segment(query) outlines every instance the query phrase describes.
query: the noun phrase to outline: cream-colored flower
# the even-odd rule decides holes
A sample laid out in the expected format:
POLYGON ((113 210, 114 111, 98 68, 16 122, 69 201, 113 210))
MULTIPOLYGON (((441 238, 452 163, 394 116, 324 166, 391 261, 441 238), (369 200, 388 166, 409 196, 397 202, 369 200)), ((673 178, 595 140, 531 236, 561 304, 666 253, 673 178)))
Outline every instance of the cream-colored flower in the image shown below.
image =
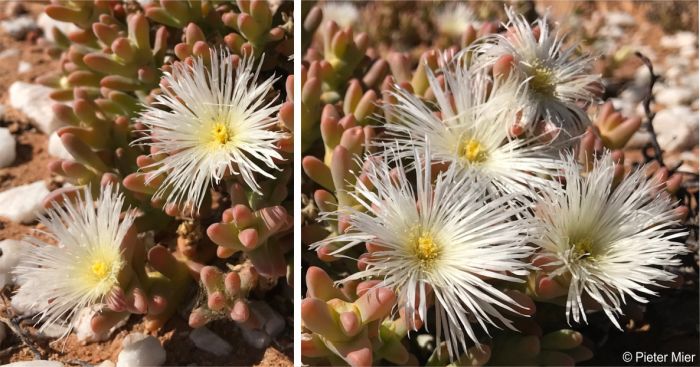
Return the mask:
POLYGON ((166 157, 148 168, 156 170, 148 176, 154 178, 159 174, 164 174, 165 178, 154 197, 164 197, 167 203, 183 204, 189 202, 199 209, 213 182, 218 182, 228 173, 239 175, 252 190, 259 192, 259 185, 255 175, 274 177, 269 171, 278 169, 275 159, 283 159, 276 147, 276 142, 284 136, 282 132, 272 129, 277 122, 274 117, 280 106, 273 100, 266 100, 266 96, 273 88, 274 76, 258 83, 259 71, 252 57, 243 57, 238 66, 233 65, 229 52, 212 50, 208 67, 202 58, 196 58, 192 66, 182 63, 173 64, 172 73, 166 73, 164 79, 169 87, 165 88, 154 104, 146 109, 139 119, 148 129, 150 136, 136 141, 156 148, 159 155, 165 153, 166 157))
POLYGON ((134 214, 127 212, 120 222, 124 198, 110 186, 102 187, 99 199, 95 202, 89 188, 83 188, 77 202, 66 200, 63 208, 56 203, 40 221, 47 229, 46 235, 55 240, 57 245, 48 244, 38 237, 30 237, 26 240, 37 247, 32 251, 28 251, 26 257, 15 270, 22 285, 17 293, 25 299, 34 299, 38 302, 49 300, 47 307, 42 310, 39 322, 43 322, 41 330, 53 325, 73 321, 77 312, 88 306, 101 303, 119 286, 118 277, 126 262, 122 255, 122 242, 134 220, 134 214))
POLYGON ((360 13, 356 5, 354 5, 352 1, 327 1, 322 4, 322 11, 324 23, 331 21, 335 22, 340 28, 346 28, 354 26, 358 19, 359 19, 360 13))
POLYGON ((609 153, 595 163, 592 171, 585 175, 573 156, 568 156, 563 174, 566 182, 565 190, 549 188, 542 192, 543 199, 537 205, 536 217, 540 223, 541 234, 532 241, 541 248, 541 253, 557 259, 551 266, 560 266, 554 275, 570 275, 571 279, 566 304, 567 319, 577 322, 587 321, 582 298, 589 297, 599 304, 616 327, 621 328, 616 319, 622 313, 621 306, 627 302, 628 297, 644 304, 647 296, 658 295, 651 287, 660 286, 660 282, 670 281, 676 276, 662 268, 677 265, 681 262, 676 256, 687 251, 683 243, 673 241, 685 235, 676 228, 677 223, 670 198, 660 188, 661 183, 654 179, 647 179, 643 169, 629 174, 617 187, 613 187, 615 165, 609 153))
POLYGON ((433 161, 454 164, 487 185, 490 191, 506 193, 517 193, 533 197, 537 188, 553 184, 547 177, 562 167, 560 161, 553 158, 551 147, 541 145, 535 138, 515 139, 509 136, 509 131, 516 120, 515 107, 519 97, 518 83, 515 79, 501 80, 494 86, 493 82, 485 72, 468 70, 457 64, 444 68, 445 91, 432 72, 428 73, 429 82, 437 101, 436 107, 442 117, 437 116, 429 106, 410 92, 400 89, 395 93, 397 104, 390 106, 397 116, 385 125, 389 138, 389 146, 398 142, 400 156, 410 158, 413 154, 413 146, 423 148, 430 144, 433 161))
POLYGON ((439 32, 451 37, 459 37, 471 26, 477 29, 481 26, 481 22, 478 21, 474 13, 469 5, 465 3, 456 2, 452 2, 436 10, 433 14, 432 20, 439 32))
POLYGON ((578 55, 576 47, 567 47, 563 44, 564 38, 550 29, 546 18, 538 20, 531 26, 522 15, 516 13, 513 8, 507 8, 506 12, 509 20, 505 25, 509 32, 489 36, 475 45, 473 67, 477 69, 487 69, 494 65, 501 57, 508 55, 513 57, 513 74, 525 87, 515 104, 520 109, 522 125, 527 128, 532 127, 539 121, 543 120, 557 127, 568 137, 575 137, 581 134, 590 123, 590 119, 580 105, 592 102, 595 98, 590 86, 600 81, 599 76, 590 73, 593 57, 585 55, 578 55))
POLYGON ((525 259, 529 256, 531 248, 526 245, 532 221, 525 208, 506 205, 514 196, 486 196, 487 185, 466 174, 455 165, 439 175, 434 185, 431 179, 431 167, 423 158, 431 153, 414 148, 416 184, 412 185, 393 149, 388 149, 383 161, 370 157, 365 173, 370 184, 366 185, 359 181, 357 190, 351 194, 362 207, 341 207, 325 216, 346 217, 351 227, 344 233, 319 242, 316 246, 332 243, 341 244, 335 254, 340 254, 352 247, 370 243, 382 249, 365 258, 366 268, 347 277, 346 281, 372 278, 382 280, 379 285, 395 290, 399 296, 399 307, 404 307, 411 321, 416 315, 427 324, 429 295, 434 295, 437 337, 447 339, 450 356, 455 357, 460 347, 466 349, 466 337, 479 344, 472 322, 488 332, 487 325, 512 327, 510 320, 502 314, 501 310, 520 312, 518 304, 488 281, 494 279, 511 282, 524 282, 519 276, 527 274, 525 259), (394 176, 389 162, 398 162, 398 172, 394 176), (522 218, 513 222, 512 217, 522 218))

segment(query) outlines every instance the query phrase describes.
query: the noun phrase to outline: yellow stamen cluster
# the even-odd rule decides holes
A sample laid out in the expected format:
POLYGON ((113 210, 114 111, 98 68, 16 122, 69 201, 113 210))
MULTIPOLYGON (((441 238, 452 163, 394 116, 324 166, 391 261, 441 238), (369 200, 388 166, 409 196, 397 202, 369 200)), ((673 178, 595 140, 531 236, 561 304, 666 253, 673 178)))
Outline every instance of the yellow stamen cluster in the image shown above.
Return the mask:
POLYGON ((423 233, 419 230, 416 230, 410 240, 412 253, 418 261, 421 268, 426 269, 430 268, 441 255, 441 248, 435 240, 434 236, 429 233, 423 233))
POLYGON ((109 274, 110 273, 108 264, 105 261, 101 260, 96 260, 91 266, 91 270, 94 276, 100 280, 102 280, 106 278, 109 274))
POLYGON ((467 139, 463 144, 461 151, 463 158, 464 158, 471 163, 479 163, 485 161, 488 157, 488 153, 487 151, 480 142, 474 139, 467 139))
POLYGON ((214 142, 220 144, 218 145, 223 145, 227 143, 231 140, 231 135, 228 128, 225 124, 218 122, 214 126, 212 130, 212 138, 214 142))
POLYGON ((552 96, 555 91, 554 74, 552 69, 548 67, 540 65, 536 65, 531 68, 530 74, 531 78, 529 81, 529 85, 532 90, 537 93, 544 96, 552 96))
POLYGON ((593 241, 587 237, 582 238, 575 238, 570 241, 570 245, 572 249, 573 254, 576 259, 592 258, 595 256, 594 251, 593 241))

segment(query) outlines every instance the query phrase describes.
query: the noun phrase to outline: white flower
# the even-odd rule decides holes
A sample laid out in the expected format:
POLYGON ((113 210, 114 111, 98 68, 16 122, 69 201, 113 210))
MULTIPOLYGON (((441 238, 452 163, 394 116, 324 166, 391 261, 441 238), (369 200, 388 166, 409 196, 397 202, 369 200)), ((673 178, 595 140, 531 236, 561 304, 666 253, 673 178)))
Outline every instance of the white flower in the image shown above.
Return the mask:
POLYGON ((345 2, 329 1, 323 3, 322 8, 324 23, 331 21, 335 22, 340 28, 345 28, 352 27, 357 21, 360 15, 356 6, 351 1, 345 2))
MULTIPOLYGON (((416 185, 410 183, 400 163, 395 176, 387 162, 398 162, 395 156, 385 157, 384 161, 371 158, 367 165, 366 172, 370 185, 359 183, 356 192, 350 193, 359 203, 359 207, 340 207, 337 212, 324 215, 347 217, 350 226, 347 232, 320 242, 316 246, 332 243, 344 244, 334 253, 339 254, 348 249, 368 242, 383 248, 365 259, 367 268, 349 276, 345 280, 376 278, 382 280, 379 285, 395 290, 399 296, 399 307, 405 307, 409 321, 413 319, 416 313, 427 325, 428 297, 432 293, 435 299, 436 329, 438 340, 443 336, 448 342, 448 351, 453 358, 459 347, 466 348, 465 332, 474 343, 479 342, 470 322, 478 323, 487 333, 487 324, 512 328, 511 321, 502 315, 499 308, 518 313, 520 306, 500 290, 490 284, 487 279, 514 282, 524 282, 516 276, 527 274, 527 265, 521 261, 530 255, 530 249, 526 244, 532 221, 522 208, 514 208, 504 205, 514 197, 508 196, 484 198, 485 185, 462 173, 453 166, 439 174, 433 188, 431 181, 431 168, 420 156, 430 153, 414 150, 416 185), (511 221, 512 216, 522 216, 521 220, 511 221)), ((390 148, 386 154, 395 155, 390 148)))
POLYGON ((149 145, 157 150, 156 156, 166 152, 166 157, 147 168, 155 170, 155 174, 149 173, 150 180, 160 174, 167 175, 154 197, 166 197, 167 203, 192 203, 198 210, 213 181, 219 182, 225 174, 230 173, 241 176, 245 183, 254 191, 259 192, 259 186, 254 177, 256 173, 269 178, 275 177, 264 168, 278 169, 274 159, 283 159, 274 145, 284 134, 271 128, 277 123, 274 117, 280 106, 273 100, 266 102, 266 96, 272 89, 276 79, 272 77, 258 83, 259 67, 255 70, 253 57, 242 57, 238 66, 234 66, 228 52, 212 50, 209 68, 205 64, 205 60, 197 57, 192 66, 182 63, 173 64, 172 73, 166 73, 164 79, 170 88, 163 88, 163 94, 157 96, 154 105, 147 108, 139 119, 150 131, 150 137, 138 139, 137 143, 147 141, 149 145))
POLYGON ((433 13, 433 22, 439 31, 441 33, 449 36, 456 37, 460 36, 471 26, 478 29, 482 23, 478 21, 469 5, 462 3, 454 2, 440 8, 440 9, 433 13))
POLYGON ((41 233, 55 240, 57 245, 48 244, 38 237, 29 237, 25 240, 38 247, 26 253, 26 257, 15 270, 23 286, 17 291, 20 297, 48 303, 41 313, 39 322, 44 321, 40 331, 54 324, 61 324, 66 321, 73 321, 77 312, 88 306, 101 303, 119 286, 118 275, 126 264, 122 254, 122 242, 134 220, 134 213, 126 213, 120 224, 124 197, 109 185, 102 189, 99 198, 95 204, 89 187, 83 188, 76 203, 66 199, 63 208, 54 202, 52 207, 40 221, 48 230, 41 233))
POLYGON ((536 216, 541 223, 542 233, 534 242, 541 247, 542 253, 558 259, 551 266, 561 266, 553 275, 565 275, 571 278, 566 307, 567 320, 587 322, 582 297, 589 297, 599 304, 616 327, 621 328, 615 317, 622 314, 621 305, 625 304, 628 297, 640 302, 646 302, 645 295, 657 295, 648 287, 659 286, 661 282, 673 279, 674 275, 662 269, 662 266, 678 265, 680 261, 675 256, 686 251, 684 244, 672 241, 686 234, 673 228, 677 223, 669 197, 661 190, 658 180, 646 178, 643 168, 632 173, 613 189, 614 163, 609 153, 595 163, 592 171, 584 175, 573 156, 568 156, 564 173, 566 189, 549 189, 542 192, 543 200, 537 205, 536 216))
POLYGON ((398 142, 403 156, 412 156, 413 146, 424 147, 430 144, 433 160, 457 165, 490 185, 490 191, 526 194, 533 197, 535 188, 553 184, 546 176, 556 172, 561 165, 559 160, 552 158, 552 148, 537 143, 536 138, 514 139, 509 137, 509 130, 516 119, 514 110, 510 108, 517 99, 519 94, 517 81, 513 79, 501 80, 491 89, 492 82, 484 72, 474 72, 454 64, 452 68, 445 68, 444 75, 447 90, 443 92, 439 82, 432 73, 428 73, 429 82, 437 100, 437 106, 442 118, 437 117, 428 106, 411 93, 400 88, 395 94, 398 103, 390 108, 398 115, 384 126, 391 139, 398 142))
POLYGON ((594 96, 590 89, 592 84, 599 81, 599 77, 590 73, 593 57, 576 54, 576 47, 567 47, 563 45, 564 38, 557 33, 552 33, 547 23, 547 19, 538 19, 534 24, 539 30, 539 37, 533 32, 533 28, 522 15, 516 14, 512 8, 506 8, 509 21, 505 26, 510 30, 506 33, 488 36, 474 47, 475 54, 474 67, 483 69, 492 66, 502 56, 509 55, 513 56, 513 71, 516 77, 527 86, 517 102, 522 114, 521 121, 524 127, 529 128, 542 119, 560 128, 568 136, 579 136, 591 122, 585 111, 576 103, 588 103, 594 101, 594 96))

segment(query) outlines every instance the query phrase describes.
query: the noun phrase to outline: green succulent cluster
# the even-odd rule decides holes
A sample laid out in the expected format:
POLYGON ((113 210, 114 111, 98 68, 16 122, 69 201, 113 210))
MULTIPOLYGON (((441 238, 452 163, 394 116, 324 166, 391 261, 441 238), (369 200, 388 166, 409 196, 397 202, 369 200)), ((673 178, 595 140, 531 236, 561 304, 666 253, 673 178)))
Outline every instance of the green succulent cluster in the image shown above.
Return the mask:
MULTIPOLYGON (((434 72, 442 83, 439 47, 446 42, 444 37, 436 37, 435 43, 415 53, 384 49, 383 39, 376 39, 348 28, 343 30, 331 20, 324 22, 322 6, 309 2, 302 2, 302 39, 303 57, 301 85, 301 119, 303 184, 302 237, 304 262, 306 267, 305 299, 302 304, 302 361, 314 365, 345 365, 360 366, 376 364, 418 365, 420 360, 432 366, 461 365, 507 365, 511 364, 570 365, 591 358, 593 354, 579 332, 568 329, 565 323, 538 324, 537 320, 521 319, 523 333, 497 330, 479 346, 474 346, 454 361, 449 360, 446 343, 410 347, 404 312, 396 304, 395 294, 387 289, 374 287, 379 281, 344 282, 340 289, 332 283, 357 271, 367 253, 356 248, 346 250, 343 257, 334 255, 338 244, 323 244, 314 251, 308 248, 314 243, 344 233, 349 224, 340 215, 337 221, 321 216, 320 212, 333 212, 339 207, 363 209, 351 194, 365 176, 363 162, 358 159, 378 148, 370 143, 384 133, 382 125, 396 118, 391 111, 397 100, 391 92, 398 86, 427 102, 436 102, 428 81, 428 71, 434 72), (374 293, 368 300, 364 291, 371 288, 374 293)), ((622 117, 608 102, 601 110, 579 147, 580 162, 593 162, 595 154, 604 148, 620 150, 640 127, 641 119, 622 117)), ((498 31, 498 23, 487 22, 479 28, 469 27, 461 37, 454 38, 447 51, 459 51, 477 42, 479 38, 498 31)), ((535 304, 532 299, 544 301, 538 294, 550 291, 547 284, 542 288, 532 279, 529 286, 515 291, 523 302, 531 305, 530 311, 534 314, 535 304)), ((395 8, 388 4, 372 4, 373 9, 381 13, 383 7, 395 8)), ((366 19, 364 26, 375 24, 366 19)))
POLYGON ((146 314, 148 329, 157 329, 184 303, 192 282, 200 282, 207 295, 206 300, 193 311, 190 322, 194 328, 225 314, 242 325, 248 322, 248 295, 265 283, 265 289, 290 273, 292 239, 290 182, 292 177, 293 83, 291 56, 293 52, 292 2, 273 4, 263 0, 218 1, 174 0, 155 1, 143 7, 134 1, 93 0, 89 1, 56 0, 46 7, 46 13, 55 20, 75 24, 79 30, 66 34, 54 27, 53 36, 62 52, 59 72, 41 78, 40 83, 53 88, 54 112, 64 125, 57 133, 73 159, 52 161, 50 170, 74 185, 53 191, 46 200, 46 205, 74 192, 74 186, 91 185, 95 193, 107 181, 119 184, 130 206, 140 211, 135 223, 138 232, 156 231, 168 238, 177 238, 176 245, 137 249, 131 264, 138 278, 138 291, 151 301, 151 307, 128 307, 124 310, 103 312, 92 324, 95 329, 106 330, 120 319, 111 313, 129 312, 146 314), (202 210, 191 215, 181 207, 167 204, 153 196, 164 177, 149 179, 149 166, 163 158, 133 141, 145 135, 145 128, 136 119, 161 91, 161 77, 176 62, 187 62, 194 58, 209 60, 212 49, 225 48, 233 55, 251 55, 262 61, 262 73, 283 77, 275 87, 282 103, 276 128, 287 133, 289 138, 279 143, 284 159, 275 177, 261 182, 261 196, 231 180, 210 193, 202 210), (217 268, 228 261, 232 266, 241 261, 247 265, 224 274, 217 268))

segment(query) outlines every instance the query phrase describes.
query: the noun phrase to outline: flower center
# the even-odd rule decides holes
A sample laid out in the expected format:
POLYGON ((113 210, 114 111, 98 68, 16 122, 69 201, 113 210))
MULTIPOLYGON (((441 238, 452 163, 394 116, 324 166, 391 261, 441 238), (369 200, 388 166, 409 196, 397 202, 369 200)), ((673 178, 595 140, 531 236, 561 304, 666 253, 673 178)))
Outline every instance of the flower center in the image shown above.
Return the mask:
POLYGON ((96 260, 91 266, 91 270, 94 276, 99 279, 102 280, 106 278, 109 273, 109 269, 108 265, 105 261, 101 260, 96 260))
POLYGON ((469 139, 463 143, 461 151, 463 158, 472 163, 480 163, 485 161, 488 156, 488 152, 480 142, 474 139, 469 139))
POLYGON ((552 96, 555 90, 554 79, 554 74, 552 69, 548 67, 536 64, 530 69, 530 75, 529 86, 534 92, 544 96, 552 96))
POLYGON ((231 140, 231 135, 227 126, 221 122, 217 122, 214 126, 212 130, 212 140, 220 145, 223 145, 227 143, 231 140))
POLYGON ((418 260, 420 268, 425 269, 431 268, 440 255, 441 253, 441 248, 432 235, 427 233, 421 233, 417 238, 414 236, 412 242, 412 252, 416 259, 418 260))
POLYGON ((582 238, 570 240, 570 244, 574 257, 579 260, 581 259, 592 258, 594 257, 594 247, 593 242, 590 238, 586 237, 582 238))

